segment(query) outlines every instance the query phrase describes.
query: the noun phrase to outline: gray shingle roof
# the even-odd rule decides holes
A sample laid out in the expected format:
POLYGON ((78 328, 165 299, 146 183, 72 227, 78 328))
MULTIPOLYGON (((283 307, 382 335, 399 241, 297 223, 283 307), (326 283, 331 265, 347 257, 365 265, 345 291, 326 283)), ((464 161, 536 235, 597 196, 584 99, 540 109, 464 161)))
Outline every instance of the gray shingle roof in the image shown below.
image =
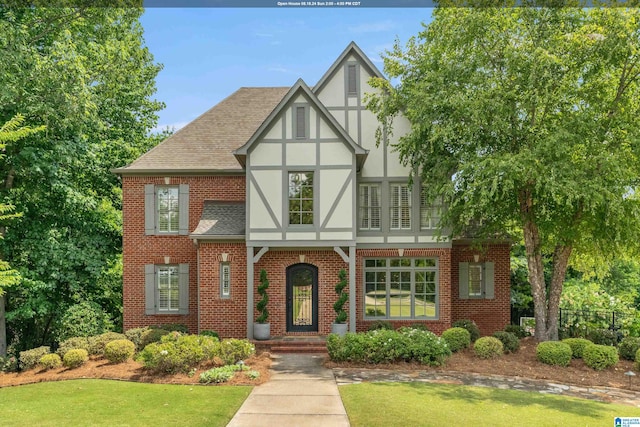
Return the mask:
POLYGON ((201 218, 199 224, 193 232, 190 237, 195 238, 236 238, 245 236, 245 205, 244 201, 234 202, 224 201, 205 201, 201 218))
POLYGON ((233 151, 245 144, 281 100, 290 88, 286 87, 260 88, 249 88, 243 87, 238 90, 126 167, 114 170, 114 172, 123 174, 132 173, 192 172, 233 171, 241 172, 242 168, 234 156, 233 151))

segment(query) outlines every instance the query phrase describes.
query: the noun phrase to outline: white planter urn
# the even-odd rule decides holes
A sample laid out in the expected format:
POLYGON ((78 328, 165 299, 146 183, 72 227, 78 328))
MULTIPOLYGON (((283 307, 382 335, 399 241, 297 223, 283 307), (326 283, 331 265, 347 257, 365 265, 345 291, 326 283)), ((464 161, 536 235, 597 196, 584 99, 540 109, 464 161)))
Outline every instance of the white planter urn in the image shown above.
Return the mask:
POLYGON ((254 323, 253 331, 254 333, 254 339, 259 340, 266 340, 270 339, 270 324, 268 323, 254 323))
POLYGON ((347 323, 333 323, 332 325, 331 332, 338 335, 342 336, 346 334, 348 327, 347 323))

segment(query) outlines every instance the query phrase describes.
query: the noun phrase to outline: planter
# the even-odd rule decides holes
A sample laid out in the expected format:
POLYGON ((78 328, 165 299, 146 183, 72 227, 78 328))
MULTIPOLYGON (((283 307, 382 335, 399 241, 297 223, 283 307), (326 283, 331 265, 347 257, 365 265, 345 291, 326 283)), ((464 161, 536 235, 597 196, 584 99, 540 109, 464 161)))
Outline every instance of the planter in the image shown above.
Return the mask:
POLYGON ((270 324, 268 323, 254 323, 253 332, 254 330, 254 339, 259 340, 266 340, 270 339, 270 324))
POLYGON ((331 331, 333 333, 341 336, 345 335, 348 329, 348 327, 347 323, 334 323, 330 326, 332 326, 331 331))

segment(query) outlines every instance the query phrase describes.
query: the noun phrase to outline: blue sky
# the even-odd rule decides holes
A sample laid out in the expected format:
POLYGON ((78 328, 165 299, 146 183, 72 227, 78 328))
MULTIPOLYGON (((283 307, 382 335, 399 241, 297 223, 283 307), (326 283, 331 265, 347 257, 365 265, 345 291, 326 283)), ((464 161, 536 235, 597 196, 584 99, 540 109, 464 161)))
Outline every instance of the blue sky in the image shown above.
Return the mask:
POLYGON ((145 40, 156 61, 165 66, 157 78, 157 99, 166 103, 166 108, 160 112, 158 128, 173 127, 177 129, 194 119, 242 86, 290 86, 300 77, 313 86, 348 44, 354 40, 382 72, 381 53, 392 46, 396 37, 404 44, 409 38, 422 30, 422 23, 430 21, 431 9, 425 8, 403 9, 397 8, 322 9, 271 8, 147 8, 141 20, 145 33, 145 40))

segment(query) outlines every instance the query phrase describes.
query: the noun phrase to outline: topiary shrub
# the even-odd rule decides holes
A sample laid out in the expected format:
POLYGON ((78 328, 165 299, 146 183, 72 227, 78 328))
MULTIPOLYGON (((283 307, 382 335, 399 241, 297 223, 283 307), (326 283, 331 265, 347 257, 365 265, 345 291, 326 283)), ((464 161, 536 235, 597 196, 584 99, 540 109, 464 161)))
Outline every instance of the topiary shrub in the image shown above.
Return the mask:
POLYGON ((88 342, 89 340, 89 354, 94 355, 102 356, 104 354, 105 348, 108 343, 112 341, 119 340, 126 340, 126 335, 114 332, 107 332, 93 337, 89 337, 88 342))
POLYGON ((134 343, 136 347, 136 351, 142 350, 141 342, 142 336, 150 330, 147 326, 142 328, 134 328, 127 330, 124 334, 126 338, 134 343))
POLYGON ((45 370, 54 369, 58 368, 62 365, 62 361, 59 355, 54 353, 49 353, 51 354, 46 354, 39 359, 38 366, 45 370))
POLYGON ((572 356, 572 349, 568 344, 556 341, 548 341, 539 343, 536 348, 536 357, 541 362, 549 365, 568 366, 570 363, 572 356))
POLYGON ((446 330, 440 335, 448 344, 449 348, 452 352, 456 352, 462 349, 469 347, 471 342, 470 333, 466 329, 458 327, 454 327, 446 330))
POLYGON ((256 305, 256 309, 259 314, 256 319, 256 323, 262 324, 267 323, 269 314, 268 308, 267 307, 269 299, 267 291, 269 287, 269 283, 266 270, 262 269, 260 272, 260 283, 257 290, 261 298, 256 305))
POLYGON ((617 350, 615 347, 603 345, 594 344, 585 347, 583 354, 583 360, 585 364, 593 369, 598 371, 606 369, 618 363, 619 359, 617 350))
POLYGON ((474 344, 473 351, 476 356, 482 359, 486 359, 498 357, 504 353, 504 347, 501 341, 494 337, 481 337, 483 338, 478 338, 474 344))
POLYGON ((511 332, 501 331, 496 331, 492 336, 498 339, 502 342, 505 353, 513 353, 519 350, 520 342, 517 336, 511 332))
POLYGON ((205 336, 213 337, 219 340, 220 340, 219 334, 217 332, 209 330, 204 330, 200 332, 200 335, 205 336))
POLYGON ((19 353, 19 363, 21 369, 26 370, 36 367, 41 357, 45 355, 50 353, 50 346, 42 346, 34 349, 24 351, 19 353))
POLYGON ((63 365, 68 368, 73 369, 82 366, 88 359, 88 352, 83 349, 73 349, 68 351, 65 355, 63 359, 63 365))
POLYGON ((457 321, 452 324, 452 327, 460 327, 466 329, 470 334, 472 344, 480 337, 480 331, 478 327, 474 321, 466 319, 462 319, 457 321))
POLYGON ((57 325, 57 329, 56 333, 58 341, 63 341, 72 337, 87 337, 97 335, 112 329, 113 325, 108 314, 97 304, 92 302, 83 302, 71 306, 65 311, 60 321, 57 325))
POLYGON ((376 320, 369 324, 368 331, 381 330, 394 330, 393 325, 388 321, 380 320, 376 320))
POLYGON ((341 269, 338 276, 339 282, 335 286, 335 291, 338 296, 336 301, 333 306, 334 310, 336 314, 335 323, 338 324, 344 324, 347 319, 347 314, 343 307, 348 299, 348 293, 344 290, 348 283, 347 282, 346 273, 345 269, 341 269))
POLYGON ((133 357, 135 353, 135 344, 131 341, 125 339, 109 341, 105 346, 104 355, 107 360, 112 363, 120 363, 124 362, 133 357))
POLYGON ((148 345, 152 343, 160 342, 163 336, 170 334, 170 332, 162 329, 150 329, 142 333, 140 337, 139 349, 144 349, 148 345))
POLYGON ((89 351, 89 341, 87 337, 73 337, 65 340, 60 343, 58 348, 56 352, 60 357, 60 358, 64 358, 66 352, 72 349, 84 349, 89 351))
POLYGON ((505 326, 505 332, 509 332, 514 334, 517 338, 521 339, 531 335, 525 328, 519 325, 516 325, 510 324, 505 326))
POLYGON ((618 348, 619 354, 622 359, 634 361, 635 360, 635 356, 637 352, 640 347, 640 337, 634 337, 628 336, 623 339, 620 343, 618 348))
POLYGON ((567 338, 562 340, 562 342, 568 344, 572 351, 572 358, 577 359, 582 359, 584 350, 587 346, 594 344, 592 342, 586 339, 582 338, 567 338))

